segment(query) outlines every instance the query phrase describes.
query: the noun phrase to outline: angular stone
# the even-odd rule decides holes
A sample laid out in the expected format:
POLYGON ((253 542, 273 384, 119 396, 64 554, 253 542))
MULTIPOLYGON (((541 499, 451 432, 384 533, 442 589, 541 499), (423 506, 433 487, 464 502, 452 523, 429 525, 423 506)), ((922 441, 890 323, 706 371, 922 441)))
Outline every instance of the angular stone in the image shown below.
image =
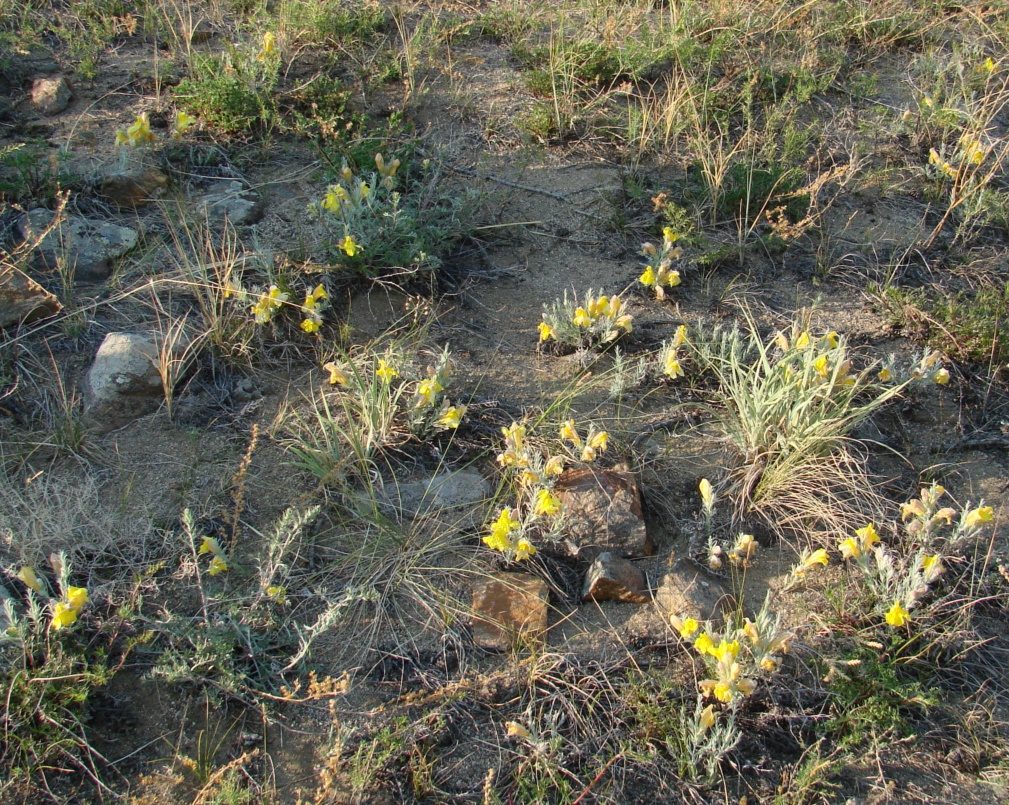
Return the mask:
POLYGON ((59 312, 62 307, 57 298, 43 288, 22 272, 10 268, 0 271, 0 329, 52 316, 59 312))
MULTIPOLYGON (((158 368, 159 347, 151 334, 114 332, 106 335, 85 378, 84 387, 84 413, 88 426, 102 434, 157 409, 163 400, 164 390, 158 368)), ((179 343, 176 357, 184 347, 179 343)))
MULTIPOLYGON (((59 261, 64 258, 73 269, 75 280, 98 281, 106 278, 111 274, 114 262, 135 247, 138 241, 138 234, 135 230, 104 221, 68 216, 41 241, 36 252, 37 259, 44 267, 52 269, 57 268, 59 261)), ((52 222, 54 213, 42 208, 30 211, 19 223, 22 238, 28 237, 29 230, 36 235, 46 230, 52 222)))
POLYGON ((633 474, 625 469, 599 470, 584 468, 565 471, 558 479, 554 491, 565 507, 564 534, 566 539, 559 545, 565 545, 570 555, 582 558, 591 557, 603 551, 609 551, 620 557, 638 557, 651 555, 655 550, 648 536, 643 518, 640 494, 633 474))
POLYGON ((36 79, 33 83, 31 94, 31 103, 35 110, 46 116, 51 116, 61 113, 66 109, 73 97, 73 90, 68 80, 63 75, 36 79))
POLYGON ((386 488, 384 495, 385 502, 393 508, 412 517, 436 512, 459 518, 461 524, 472 527, 481 523, 480 504, 489 499, 492 492, 489 482, 478 472, 470 470, 461 470, 453 472, 444 472, 427 479, 397 484, 386 488))
POLYGON ((582 600, 608 601, 608 600, 633 603, 643 603, 649 600, 644 573, 630 561, 615 556, 607 551, 599 554, 589 568, 583 589, 582 600))
POLYGON ((721 608, 731 602, 719 580, 710 577, 700 568, 682 559, 676 563, 664 576, 661 584, 655 593, 655 603, 664 617, 675 615, 683 618, 692 617, 701 621, 710 619, 716 621, 721 618, 721 608))
POLYGON ((250 225, 258 221, 263 215, 263 203, 259 195, 245 187, 242 182, 235 180, 225 180, 213 184, 203 196, 198 205, 201 216, 206 218, 211 225, 223 226, 225 220, 234 226, 250 225))
POLYGON ((476 582, 473 591, 473 614, 471 623, 474 642, 484 648, 506 650, 522 639, 540 639, 546 630, 548 614, 548 587, 545 581, 533 575, 521 573, 495 573, 476 582))
POLYGON ((147 205, 161 197, 168 185, 168 176, 156 167, 139 165, 130 169, 108 173, 98 182, 97 192, 121 209, 133 209, 147 205))

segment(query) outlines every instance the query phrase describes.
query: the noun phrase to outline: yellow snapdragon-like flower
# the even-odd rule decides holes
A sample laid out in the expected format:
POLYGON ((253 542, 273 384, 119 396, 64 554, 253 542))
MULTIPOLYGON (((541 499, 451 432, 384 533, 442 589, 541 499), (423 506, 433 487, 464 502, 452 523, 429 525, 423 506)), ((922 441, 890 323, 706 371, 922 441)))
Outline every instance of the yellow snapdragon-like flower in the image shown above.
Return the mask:
POLYGON ((536 553, 536 549, 529 540, 523 537, 516 542, 514 552, 514 557, 517 562, 531 557, 536 553))
POLYGON ((389 383, 395 378, 399 376, 399 372, 391 366, 388 363, 385 359, 379 357, 378 366, 375 371, 375 375, 381 379, 384 383, 389 383))
POLYGON ((946 385, 949 383, 951 376, 947 368, 940 368, 933 376, 933 382, 940 385, 946 385))
POLYGON ((172 129, 171 135, 173 139, 180 139, 193 125, 196 121, 196 118, 187 114, 183 111, 179 110, 176 115, 172 129))
POLYGON ((707 730, 715 726, 717 713, 716 715, 715 705, 709 705, 703 709, 698 717, 698 722, 699 728, 702 734, 707 730))
POLYGON ((55 602, 51 624, 54 630, 58 630, 66 627, 74 623, 78 617, 79 611, 62 601, 55 602))
POLYGON ((694 649, 701 655, 708 654, 716 647, 710 635, 706 632, 702 632, 694 642, 694 649))
POLYGON ((534 510, 534 514, 551 516, 561 511, 562 507, 561 501, 549 490, 545 489, 540 489, 535 497, 534 510))
POLYGON ((519 528, 520 520, 514 516, 511 509, 503 507, 498 518, 491 526, 489 535, 483 538, 483 542, 493 550, 504 552, 511 548, 511 533, 519 528))
POLYGON ((993 517, 993 508, 990 506, 983 506, 975 509, 967 513, 964 520, 967 527, 973 528, 992 521, 993 517))
POLYGON ((257 60, 263 61, 272 56, 276 53, 276 37, 273 33, 268 31, 263 35, 261 47, 257 56, 257 60))
POLYGON ((671 619, 674 626, 682 639, 688 640, 699 631, 700 625, 698 621, 691 616, 681 620, 675 616, 671 619))
POLYGON ((884 383, 889 382, 893 379, 893 374, 891 370, 885 367, 881 367, 877 374, 877 380, 884 383))
POLYGON ((220 544, 216 538, 204 536, 198 552, 201 555, 209 553, 213 554, 215 556, 223 556, 224 552, 220 544))
POLYGON ((437 401, 437 394, 444 389, 436 377, 429 377, 420 381, 417 388, 418 404, 423 407, 427 407, 434 406, 437 401))
POLYGON ((901 602, 896 601, 887 613, 885 617, 886 622, 892 627, 897 628, 904 626, 910 621, 910 616, 908 611, 902 606, 901 602))
POLYGON ((545 475, 559 475, 563 473, 565 464, 565 460, 563 456, 555 456, 548 459, 544 467, 543 471, 545 475))
POLYGON ((461 423, 462 419, 466 412, 467 407, 463 405, 461 406, 449 406, 445 411, 438 421, 438 424, 449 429, 457 429, 461 423))
POLYGON ((334 362, 329 362, 323 365, 323 369, 330 373, 329 380, 328 382, 332 385, 340 384, 341 385, 348 385, 348 378, 340 366, 334 362))
POLYGON ((708 479, 702 478, 699 484, 699 490, 703 504, 706 509, 710 509, 714 507, 715 501, 715 496, 712 484, 708 479))
POLYGON ((657 277, 653 266, 647 265, 645 270, 639 278, 639 282, 647 287, 655 285, 657 280, 657 277))
POLYGON ((674 379, 685 376, 685 372, 679 360, 676 350, 670 350, 667 354, 664 363, 663 370, 664 374, 674 379))
POLYGON ((287 592, 286 587, 279 585, 271 585, 266 588, 266 595, 276 603, 282 605, 287 603, 287 592))
POLYGON ((556 338, 556 333, 553 327, 545 322, 541 322, 538 326, 539 334, 539 341, 542 342, 549 340, 551 338, 556 338))
POLYGON ((221 556, 214 556, 208 568, 208 575, 215 576, 228 570, 228 566, 226 560, 221 556))
POLYGON ((837 547, 844 559, 858 558, 862 555, 862 551, 858 542, 853 538, 849 537, 839 543, 837 547))
POLYGON ((608 446, 609 438, 608 432, 604 431, 598 431, 591 436, 589 440, 589 446, 600 452, 605 452, 608 446))
POLYGON ((864 553, 871 550, 873 546, 879 543, 880 539, 873 525, 871 522, 862 528, 856 530, 856 536, 860 539, 864 553))
POLYGON ((348 234, 341 243, 339 247, 347 256, 353 258, 361 249, 361 245, 354 241, 352 236, 348 234))
POLYGON ((575 312, 573 318, 573 323, 579 327, 589 327, 592 323, 592 319, 583 307, 578 307, 575 312))
POLYGON ((578 433, 573 419, 568 419, 561 425, 560 432, 560 439, 569 441, 576 447, 581 446, 582 442, 581 438, 578 433))
POLYGON ((16 577, 26 585, 30 589, 37 593, 43 593, 43 586, 32 567, 26 566, 22 566, 16 577))

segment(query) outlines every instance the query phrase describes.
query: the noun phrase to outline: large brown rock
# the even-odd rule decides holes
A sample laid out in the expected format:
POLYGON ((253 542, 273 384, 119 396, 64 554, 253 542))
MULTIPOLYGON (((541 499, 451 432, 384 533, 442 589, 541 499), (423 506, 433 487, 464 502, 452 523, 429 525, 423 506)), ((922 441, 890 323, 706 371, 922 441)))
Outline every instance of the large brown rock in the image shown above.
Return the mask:
POLYGON ((525 640, 540 639, 546 630, 548 614, 548 588, 546 582, 533 575, 521 573, 495 573, 480 580, 474 585, 473 594, 472 634, 475 643, 483 648, 505 650, 525 640))
POLYGON ((620 557, 640 557, 654 554, 654 547, 648 536, 643 518, 640 493, 633 473, 621 468, 602 470, 585 468, 568 470, 559 477, 554 490, 565 508, 564 521, 564 539, 557 546, 580 558, 591 558, 603 551, 608 551, 620 557))
POLYGON ((168 176, 155 166, 138 165, 129 169, 106 174, 98 183, 97 192, 121 209, 133 209, 145 206, 161 197, 168 185, 168 176))
POLYGON ((645 575, 637 566, 628 560, 619 558, 607 551, 598 555, 588 570, 583 588, 582 601, 614 601, 636 603, 643 603, 649 600, 645 575))
POLYGON ((5 328, 51 316, 59 312, 62 306, 56 297, 47 291, 22 272, 12 268, 0 269, 0 328, 5 328))

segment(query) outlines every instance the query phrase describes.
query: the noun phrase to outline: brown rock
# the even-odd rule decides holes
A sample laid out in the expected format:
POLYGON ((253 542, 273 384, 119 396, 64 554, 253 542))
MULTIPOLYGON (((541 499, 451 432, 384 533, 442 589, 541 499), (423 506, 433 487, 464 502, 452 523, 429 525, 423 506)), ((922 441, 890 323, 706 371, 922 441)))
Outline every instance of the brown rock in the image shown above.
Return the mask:
POLYGON ((565 471, 558 479, 554 490, 565 508, 564 542, 570 555, 584 557, 608 550, 621 557, 638 557, 652 555, 654 548, 647 534, 642 512, 640 494, 633 474, 625 469, 599 470, 586 468, 565 471))
POLYGON ((73 97, 73 90, 68 80, 63 75, 37 79, 33 83, 31 94, 31 104, 41 114, 47 116, 55 115, 64 111, 73 97))
POLYGON ((44 289, 22 272, 11 268, 0 270, 0 329, 54 315, 60 311, 62 306, 56 297, 44 289))
POLYGON ((630 561, 615 556, 609 552, 603 552, 598 555, 587 573, 583 590, 582 600, 604 601, 609 600, 634 603, 643 603, 648 600, 647 587, 644 575, 640 569, 630 561))
POLYGON ((720 581, 710 577, 701 569, 688 562, 679 561, 664 576, 661 584, 655 593, 655 603, 664 617, 675 615, 682 618, 691 617, 702 621, 710 619, 717 621, 721 616, 721 607, 730 601, 720 581))
POLYGON ((99 183, 97 192, 121 209, 133 209, 147 205, 159 198, 168 186, 168 176, 155 166, 138 166, 129 170, 107 174, 99 183))
POLYGON ((495 649, 508 649, 518 640, 525 638, 539 639, 546 631, 548 612, 548 588, 546 582, 533 575, 521 573, 495 573, 474 584, 472 627, 474 642, 481 647, 495 649))

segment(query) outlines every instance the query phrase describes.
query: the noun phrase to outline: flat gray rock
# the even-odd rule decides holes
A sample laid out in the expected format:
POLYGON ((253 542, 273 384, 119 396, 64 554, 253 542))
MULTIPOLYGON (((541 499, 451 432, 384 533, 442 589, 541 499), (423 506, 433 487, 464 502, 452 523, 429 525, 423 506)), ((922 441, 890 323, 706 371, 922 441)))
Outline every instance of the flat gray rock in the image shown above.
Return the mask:
POLYGON ((73 97, 73 90, 69 82, 63 75, 36 79, 33 83, 31 93, 31 104, 36 111, 45 116, 52 116, 65 111, 73 97))
POLYGON ((238 180, 224 180, 211 185, 199 200, 197 207, 201 216, 214 226, 223 226, 225 221, 234 226, 242 226, 254 224, 262 217, 264 207, 261 197, 238 180))
POLYGON ((104 433, 158 409, 164 396, 162 380, 157 368, 159 351, 156 339, 152 334, 115 332, 106 335, 85 378, 84 387, 84 410, 86 423, 91 429, 104 433))
POLYGON ((664 576, 654 598, 657 607, 664 617, 675 616, 682 618, 692 617, 700 621, 709 620, 718 621, 721 617, 722 609, 725 604, 730 603, 730 599, 720 581, 711 577, 698 567, 687 561, 683 560, 677 562, 664 576))
MULTIPOLYGON (((104 221, 69 215, 41 241, 36 251, 36 259, 44 268, 55 269, 62 259, 72 267, 74 279, 82 281, 99 281, 107 278, 112 272, 115 262, 134 248, 138 241, 138 233, 133 229, 104 221)), ((21 237, 27 238, 29 230, 36 235, 46 230, 53 220, 54 212, 39 208, 30 211, 19 223, 21 237)))

